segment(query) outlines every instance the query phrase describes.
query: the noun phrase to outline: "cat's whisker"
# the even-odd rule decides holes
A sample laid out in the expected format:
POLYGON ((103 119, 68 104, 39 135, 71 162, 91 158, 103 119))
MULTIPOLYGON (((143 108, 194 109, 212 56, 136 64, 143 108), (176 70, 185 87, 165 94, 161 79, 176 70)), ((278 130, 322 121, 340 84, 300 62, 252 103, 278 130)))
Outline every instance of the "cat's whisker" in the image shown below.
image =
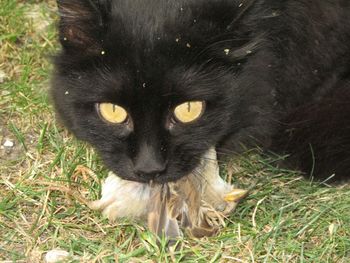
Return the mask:
POLYGON ((196 176, 201 179, 205 180, 205 182, 208 182, 204 175, 200 172, 202 171, 197 170, 199 169, 197 167, 196 169, 192 171, 192 173, 195 177, 196 176))
POLYGON ((210 162, 214 162, 214 163, 216 162, 220 164, 218 165, 223 165, 227 163, 227 162, 219 160, 209 158, 205 157, 194 157, 195 159, 200 160, 204 160, 210 162))
POLYGON ((213 38, 208 40, 208 42, 212 42, 210 45, 206 46, 206 48, 202 50, 202 51, 198 53, 197 58, 208 50, 212 48, 217 45, 219 45, 225 43, 231 43, 240 42, 239 46, 241 46, 242 42, 245 43, 249 42, 252 39, 248 38, 230 38, 222 40, 216 41, 214 40, 219 39, 226 37, 224 36, 233 37, 226 34, 223 34, 216 36, 213 38))
POLYGON ((256 1, 257 0, 248 0, 250 1, 245 1, 240 11, 232 21, 228 27, 228 28, 232 28, 237 22, 241 21, 241 20, 246 13, 251 9, 256 1))
MULTIPOLYGON (((243 59, 248 56, 257 49, 259 48, 261 41, 262 43, 263 37, 259 36, 254 39, 248 39, 245 43, 241 43, 239 46, 236 46, 232 47, 233 46, 228 43, 232 43, 236 41, 242 41, 243 39, 237 40, 239 39, 230 39, 222 40, 215 42, 211 44, 205 48, 194 57, 193 62, 197 61, 199 57, 206 53, 207 51, 218 52, 218 49, 223 49, 230 46, 230 50, 229 57, 232 60, 236 60, 238 61, 243 59)), ((234 68, 233 65, 231 68, 234 68)), ((230 68, 227 70, 230 71, 230 68)))

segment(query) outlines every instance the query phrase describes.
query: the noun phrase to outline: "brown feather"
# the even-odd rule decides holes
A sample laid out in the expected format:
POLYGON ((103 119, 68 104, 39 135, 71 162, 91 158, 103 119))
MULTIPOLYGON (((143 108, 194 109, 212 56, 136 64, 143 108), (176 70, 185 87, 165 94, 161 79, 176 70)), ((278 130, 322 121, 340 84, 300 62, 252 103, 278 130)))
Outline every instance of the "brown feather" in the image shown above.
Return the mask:
POLYGON ((158 234, 156 235, 160 236, 164 233, 166 224, 167 224, 168 219, 166 207, 166 189, 162 188, 162 190, 156 193, 151 199, 151 204, 153 204, 148 215, 148 224, 149 228, 152 232, 158 234))
POLYGON ((216 227, 207 228, 199 227, 194 227, 189 230, 190 235, 196 238, 209 237, 213 236, 217 234, 219 229, 216 227))

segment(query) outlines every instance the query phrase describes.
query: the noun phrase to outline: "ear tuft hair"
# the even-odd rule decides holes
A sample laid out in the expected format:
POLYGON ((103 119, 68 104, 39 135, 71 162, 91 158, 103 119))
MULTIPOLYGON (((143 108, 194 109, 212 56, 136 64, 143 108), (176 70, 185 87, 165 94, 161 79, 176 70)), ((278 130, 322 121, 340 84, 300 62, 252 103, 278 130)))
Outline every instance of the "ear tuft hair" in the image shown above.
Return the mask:
POLYGON ((59 29, 59 33, 60 41, 65 50, 77 52, 100 53, 102 49, 104 27, 105 23, 104 19, 106 16, 102 12, 99 1, 87 0, 57 0, 60 18, 59 29))

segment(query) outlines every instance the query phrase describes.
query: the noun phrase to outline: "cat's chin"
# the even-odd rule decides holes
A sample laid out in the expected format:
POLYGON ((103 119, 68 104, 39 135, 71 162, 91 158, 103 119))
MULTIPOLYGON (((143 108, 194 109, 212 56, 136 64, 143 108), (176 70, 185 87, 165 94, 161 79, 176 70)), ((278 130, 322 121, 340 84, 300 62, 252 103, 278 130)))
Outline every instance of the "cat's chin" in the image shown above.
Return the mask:
MULTIPOLYGON (((163 175, 153 178, 153 179, 142 177, 137 176, 133 177, 125 177, 121 175, 120 177, 124 180, 132 181, 140 183, 149 184, 166 184, 166 183, 178 181, 180 179, 186 176, 188 174, 184 174, 184 175, 171 176, 165 175, 163 177, 163 175)), ((119 175, 117 172, 116 175, 117 173, 119 177, 119 175)))
MULTIPOLYGON (((184 175, 176 176, 162 176, 158 177, 151 181, 154 183, 157 184, 164 184, 166 183, 178 181, 180 179, 188 175, 184 174, 184 175)), ((151 182, 150 180, 149 182, 151 182)))

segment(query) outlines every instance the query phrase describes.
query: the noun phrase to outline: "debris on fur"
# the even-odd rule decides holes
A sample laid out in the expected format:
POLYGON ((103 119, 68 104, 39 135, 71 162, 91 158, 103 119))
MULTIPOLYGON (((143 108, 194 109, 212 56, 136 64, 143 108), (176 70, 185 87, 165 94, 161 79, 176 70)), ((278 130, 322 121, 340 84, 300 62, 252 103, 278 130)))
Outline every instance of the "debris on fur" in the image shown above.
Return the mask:
POLYGON ((118 218, 137 218, 148 222, 148 226, 151 231, 159 236, 165 235, 167 238, 172 239, 182 236, 182 228, 190 235, 194 237, 198 237, 212 236, 218 233, 220 227, 225 225, 224 219, 233 211, 240 200, 248 195, 248 190, 236 189, 230 184, 224 181, 219 174, 216 152, 212 149, 205 155, 199 168, 189 175, 182 178, 175 182, 168 183, 163 185, 141 183, 124 180, 120 178, 111 172, 102 187, 102 199, 90 203, 90 208, 94 210, 102 210, 103 214, 111 221, 115 221, 118 218))

